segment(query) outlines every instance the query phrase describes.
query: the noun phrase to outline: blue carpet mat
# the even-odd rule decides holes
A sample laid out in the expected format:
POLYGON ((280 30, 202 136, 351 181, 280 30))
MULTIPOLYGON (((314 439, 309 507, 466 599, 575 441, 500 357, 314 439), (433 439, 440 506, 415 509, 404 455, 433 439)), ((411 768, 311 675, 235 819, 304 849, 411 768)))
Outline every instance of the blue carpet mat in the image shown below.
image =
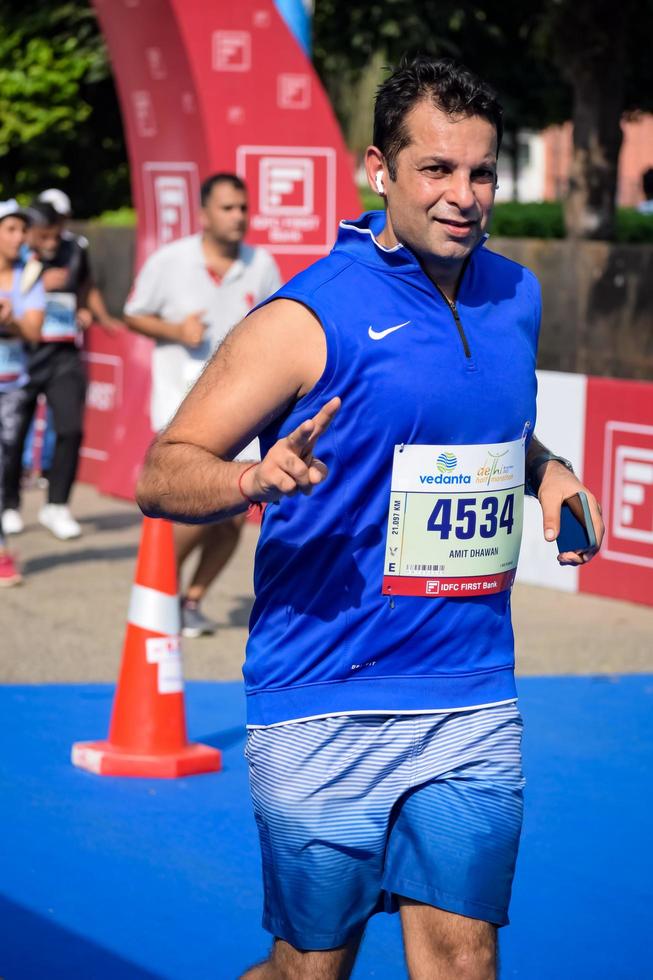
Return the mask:
MULTIPOLYGON (((249 803, 243 749, 244 701, 239 684, 188 683, 187 710, 190 736, 223 749, 224 772, 170 781, 101 778, 74 769, 68 760, 72 741, 106 737, 113 691, 105 685, 0 688, 0 792, 0 976, 6 980, 33 978, 234 980, 246 966, 265 956, 270 941, 260 926, 261 891, 256 833, 249 803)), ((601 678, 529 678, 520 680, 520 706, 525 718, 526 819, 511 911, 512 925, 501 932, 502 976, 538 980, 637 980, 653 977, 651 927, 653 900, 652 798, 653 746, 653 676, 601 678)), ((354 975, 356 979, 400 980, 404 976, 398 916, 377 915, 370 923, 354 975)))

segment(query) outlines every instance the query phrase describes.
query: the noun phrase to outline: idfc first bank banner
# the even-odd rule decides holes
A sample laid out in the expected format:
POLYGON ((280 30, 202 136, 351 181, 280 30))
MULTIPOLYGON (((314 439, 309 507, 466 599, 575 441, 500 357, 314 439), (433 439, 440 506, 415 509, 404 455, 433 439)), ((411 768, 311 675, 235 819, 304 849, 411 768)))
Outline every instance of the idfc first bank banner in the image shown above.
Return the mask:
MULTIPOLYGON (((311 63, 272 0, 95 0, 95 7, 108 46, 121 105, 130 162, 133 197, 138 216, 137 267, 157 248, 198 230, 199 188, 204 177, 215 171, 232 171, 245 178, 250 194, 250 243, 267 248, 274 256, 286 280, 332 248, 340 218, 358 215, 361 209, 353 178, 353 166, 329 103, 311 63)), ((92 329, 86 353, 90 383, 81 477, 106 492, 130 497, 151 435, 148 419, 150 340, 130 334, 111 339, 92 329)))

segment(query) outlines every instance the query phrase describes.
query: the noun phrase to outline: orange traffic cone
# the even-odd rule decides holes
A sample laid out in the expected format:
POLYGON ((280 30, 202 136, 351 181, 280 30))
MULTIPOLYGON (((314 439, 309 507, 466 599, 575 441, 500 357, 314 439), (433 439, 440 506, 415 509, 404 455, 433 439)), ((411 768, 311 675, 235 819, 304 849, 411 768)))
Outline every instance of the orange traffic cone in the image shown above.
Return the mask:
POLYGON ((180 616, 172 524, 165 521, 144 518, 134 583, 130 603, 121 670, 114 702, 108 740, 73 744, 72 763, 79 767, 101 775, 156 777, 174 777, 219 770, 221 766, 221 753, 212 747, 187 742, 180 644, 180 616))

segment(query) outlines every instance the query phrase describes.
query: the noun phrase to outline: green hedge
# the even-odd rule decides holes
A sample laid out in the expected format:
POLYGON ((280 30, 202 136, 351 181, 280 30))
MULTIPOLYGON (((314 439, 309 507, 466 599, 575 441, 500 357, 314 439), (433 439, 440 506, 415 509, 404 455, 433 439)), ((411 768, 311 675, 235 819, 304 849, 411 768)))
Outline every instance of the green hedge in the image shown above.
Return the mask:
POLYGON ((532 238, 552 239, 565 237, 564 222, 561 202, 525 203, 508 202, 495 205, 490 228, 492 235, 499 237, 532 238))
POLYGON ((136 214, 135 209, 127 206, 124 206, 119 209, 111 211, 106 211, 97 217, 92 219, 93 222, 106 226, 136 226, 136 214))
MULTIPOLYGON (((499 237, 561 239, 565 236, 562 202, 525 203, 508 202, 497 204, 494 209, 490 230, 493 236, 499 237)), ((653 216, 639 214, 634 208, 619 208, 617 214, 617 241, 621 243, 653 243, 653 216)), ((368 188, 359 188, 364 210, 378 209, 383 207, 382 199, 368 188)))
MULTIPOLYGON (((491 228, 492 234, 499 237, 565 238, 562 202, 524 203, 509 202, 495 205, 491 228)), ((653 216, 638 213, 634 208, 618 208, 617 213, 617 229, 616 240, 621 243, 653 243, 653 216)))
POLYGON ((653 215, 641 214, 632 208, 619 208, 617 214, 617 238, 618 242, 637 243, 653 243, 653 215))
POLYGON ((361 198, 363 211, 374 210, 384 210, 384 199, 367 187, 363 186, 359 186, 358 190, 361 198))
MULTIPOLYGON (((565 238, 562 202, 526 203, 508 202, 495 205, 490 231, 494 237, 560 239, 565 238)), ((619 208, 617 214, 617 241, 623 243, 653 243, 653 216, 639 214, 634 208, 619 208)), ((132 208, 123 208, 117 211, 107 212, 93 220, 105 225, 136 225, 136 215, 132 208)), ((383 199, 368 188, 360 187, 361 210, 383 209, 383 199)))

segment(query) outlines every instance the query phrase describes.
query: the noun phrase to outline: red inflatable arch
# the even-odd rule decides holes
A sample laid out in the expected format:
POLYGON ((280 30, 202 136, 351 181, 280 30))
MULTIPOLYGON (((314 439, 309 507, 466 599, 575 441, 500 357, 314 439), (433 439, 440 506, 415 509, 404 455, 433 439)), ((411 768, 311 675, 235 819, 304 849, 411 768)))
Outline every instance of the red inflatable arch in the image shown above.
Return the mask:
MULTIPOLYGON (((108 46, 121 105, 129 155, 133 196, 138 216, 137 265, 162 244, 197 230, 199 184, 205 175, 222 169, 243 175, 250 189, 251 224, 248 240, 272 251, 286 279, 331 248, 339 219, 357 214, 361 205, 353 180, 353 166, 330 105, 313 68, 270 0, 93 0, 108 46)), ((111 339, 95 329, 89 337, 88 364, 91 384, 80 477, 111 494, 130 497, 150 434, 147 412, 151 342, 130 334, 111 339)))

